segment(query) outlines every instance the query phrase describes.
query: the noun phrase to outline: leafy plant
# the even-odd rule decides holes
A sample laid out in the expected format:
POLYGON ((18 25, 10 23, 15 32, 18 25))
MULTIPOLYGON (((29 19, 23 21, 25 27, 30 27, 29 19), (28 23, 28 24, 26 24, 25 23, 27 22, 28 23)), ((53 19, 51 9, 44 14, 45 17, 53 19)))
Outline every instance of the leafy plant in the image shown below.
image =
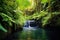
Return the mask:
POLYGON ((5 31, 3 32, 7 32, 7 31, 0 23, 0 30, 5 31))

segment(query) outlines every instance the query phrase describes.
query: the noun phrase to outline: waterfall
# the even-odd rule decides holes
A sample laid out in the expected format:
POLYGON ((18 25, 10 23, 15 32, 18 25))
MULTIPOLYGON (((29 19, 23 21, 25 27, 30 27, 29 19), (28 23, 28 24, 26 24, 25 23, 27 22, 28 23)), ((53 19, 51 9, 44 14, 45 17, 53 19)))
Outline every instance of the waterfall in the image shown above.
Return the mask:
POLYGON ((30 25, 30 21, 28 21, 29 27, 28 25, 29 29, 31 26, 30 25))
POLYGON ((32 27, 34 26, 30 26, 35 24, 33 23, 36 21, 32 20, 27 20, 25 23, 25 24, 23 28, 24 29, 28 30, 26 29, 31 30, 36 30, 37 28, 37 26, 32 27), (32 23, 32 24, 31 25, 31 23, 32 23))

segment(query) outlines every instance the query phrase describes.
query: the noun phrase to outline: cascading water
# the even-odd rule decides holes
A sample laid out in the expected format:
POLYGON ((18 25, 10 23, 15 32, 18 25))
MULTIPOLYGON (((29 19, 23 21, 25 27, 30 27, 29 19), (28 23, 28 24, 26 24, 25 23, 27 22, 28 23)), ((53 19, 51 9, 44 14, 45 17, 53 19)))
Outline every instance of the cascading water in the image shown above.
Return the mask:
POLYGON ((36 30, 37 26, 35 26, 34 22, 36 21, 33 20, 30 20, 26 21, 26 22, 23 28, 25 30, 29 29, 27 30, 36 30), (33 24, 34 26, 35 27, 32 26, 33 24), (31 23, 32 23, 32 24, 31 25, 31 23))

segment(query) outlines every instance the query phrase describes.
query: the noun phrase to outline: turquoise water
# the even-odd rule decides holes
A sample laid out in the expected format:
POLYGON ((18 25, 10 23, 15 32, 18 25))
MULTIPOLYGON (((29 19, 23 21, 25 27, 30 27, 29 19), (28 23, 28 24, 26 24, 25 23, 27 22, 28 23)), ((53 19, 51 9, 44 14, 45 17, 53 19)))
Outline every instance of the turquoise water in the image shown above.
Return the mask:
POLYGON ((48 38, 45 30, 40 28, 36 28, 30 27, 32 28, 25 28, 25 26, 21 32, 18 32, 14 34, 11 36, 9 36, 11 37, 6 39, 8 40, 48 40, 48 38))
POLYGON ((60 37, 60 31, 57 29, 58 30, 54 29, 56 30, 52 29, 48 29, 36 28, 30 28, 24 27, 22 31, 17 32, 7 37, 6 40, 59 40, 60 39, 59 35, 60 37))
POLYGON ((20 35, 19 38, 19 40, 44 40, 48 40, 48 37, 46 35, 45 30, 41 29, 36 29, 34 30, 30 29, 32 30, 29 29, 25 29, 27 30, 23 30, 20 35), (20 39, 20 38, 21 38, 22 39, 20 39))

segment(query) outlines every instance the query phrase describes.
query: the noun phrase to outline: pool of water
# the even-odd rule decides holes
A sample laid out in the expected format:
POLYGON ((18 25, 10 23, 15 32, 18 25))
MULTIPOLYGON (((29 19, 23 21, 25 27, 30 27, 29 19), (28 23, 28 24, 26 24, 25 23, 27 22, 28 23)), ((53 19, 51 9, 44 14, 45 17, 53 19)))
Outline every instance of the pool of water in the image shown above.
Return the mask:
POLYGON ((60 38, 59 37, 59 33, 60 35, 59 31, 55 30, 47 30, 40 28, 36 28, 30 27, 32 28, 24 27, 23 26, 23 30, 21 32, 17 32, 6 38, 8 39, 5 40, 59 40, 60 38))

